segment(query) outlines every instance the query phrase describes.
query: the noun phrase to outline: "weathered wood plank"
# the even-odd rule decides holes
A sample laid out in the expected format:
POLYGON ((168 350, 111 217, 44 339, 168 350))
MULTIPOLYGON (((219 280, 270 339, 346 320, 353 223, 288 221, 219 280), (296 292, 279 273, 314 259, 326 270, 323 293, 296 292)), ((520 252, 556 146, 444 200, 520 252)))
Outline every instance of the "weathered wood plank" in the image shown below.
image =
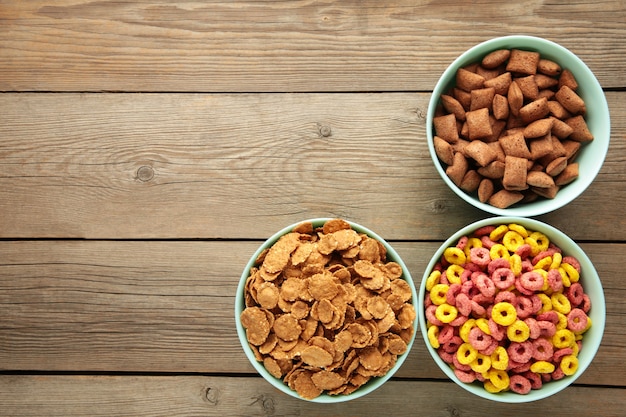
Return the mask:
POLYGON ((137 376, 0 376, 0 401, 3 405, 3 412, 14 417, 45 416, 55 417, 128 415, 141 416, 288 416, 311 415, 343 415, 376 416, 389 415, 389 406, 393 407, 393 416, 404 417, 419 415, 476 417, 485 415, 512 416, 543 415, 548 410, 553 417, 571 417, 601 414, 606 417, 622 416, 626 401, 621 389, 572 386, 550 398, 525 404, 509 404, 493 402, 473 395, 449 382, 411 381, 394 379, 367 396, 348 402, 333 404, 318 404, 295 399, 277 390, 260 378, 248 378, 188 376, 155 377, 137 376))
POLYGON ((26 2, 4 1, 0 2, 0 91, 195 91, 218 92, 335 91, 423 91, 432 89, 440 73, 465 49, 490 38, 515 33, 541 36, 557 42, 576 53, 593 69, 604 88, 626 87, 622 58, 626 52, 626 40, 623 35, 626 19, 623 3, 618 0, 604 1, 600 7, 590 7, 587 2, 567 3, 530 0, 504 4, 491 3, 477 7, 476 3, 440 2, 404 0, 382 4, 378 1, 347 2, 329 1, 267 2, 247 1, 175 2, 157 0, 141 2, 67 0, 52 2, 39 0, 26 2))
MULTIPOLYGON (((310 217, 344 217, 370 227, 389 239, 441 239, 469 222, 487 216, 455 196, 438 176, 426 149, 424 117, 430 95, 405 93, 363 94, 56 94, 21 93, 0 95, 0 237, 11 238, 67 237, 98 238, 264 238, 287 225, 310 217)), ((626 129, 626 100, 617 92, 607 94, 611 111, 613 138, 604 168, 592 186, 570 206, 542 218, 579 240, 626 240, 624 164, 626 129)))
MULTIPOLYGON (((234 297, 241 270, 257 248, 258 242, 66 241, 1 241, 0 246, 0 369, 13 371, 200 372, 248 373, 254 371, 240 347, 234 325, 234 297)), ((626 386, 626 353, 622 332, 626 325, 626 291, 623 285, 621 256, 624 244, 593 244, 583 245, 602 277, 607 304, 607 325, 602 345, 592 365, 579 379, 579 383, 626 386)), ((440 244, 436 243, 395 242, 395 246, 409 267, 416 285, 420 283, 430 257, 440 244)), ((413 378, 445 378, 430 357, 419 334, 414 348, 398 375, 413 378)))

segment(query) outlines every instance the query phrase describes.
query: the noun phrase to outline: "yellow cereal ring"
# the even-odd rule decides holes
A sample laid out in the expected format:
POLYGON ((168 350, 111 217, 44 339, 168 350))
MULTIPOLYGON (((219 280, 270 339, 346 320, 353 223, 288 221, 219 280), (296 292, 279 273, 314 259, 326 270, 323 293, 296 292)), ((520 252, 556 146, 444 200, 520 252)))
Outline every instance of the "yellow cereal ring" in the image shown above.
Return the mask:
POLYGON ((563 270, 563 271, 568 278, 571 284, 579 281, 579 274, 575 267, 568 263, 562 263, 560 269, 559 267, 559 271, 563 270))
POLYGON ((460 248, 454 247, 449 247, 444 250, 444 257, 446 261, 452 264, 462 265, 466 263, 466 257, 464 252, 460 248))
POLYGON ((441 271, 437 270, 433 270, 429 275, 426 282, 426 290, 430 292, 433 286, 437 284, 439 284, 441 276, 441 271))
POLYGON ((552 293, 551 299, 553 310, 563 314, 568 314, 571 310, 571 304, 568 298, 562 292, 552 293))
POLYGON ((562 267, 561 267, 557 269, 561 275, 562 280, 564 288, 565 287, 569 287, 571 286, 571 282, 569 277, 568 275, 562 267))
POLYGON ((515 252, 519 247, 525 243, 523 237, 518 233, 514 231, 509 230, 503 237, 502 242, 506 249, 511 252, 515 252))
POLYGON ((543 374, 552 373, 555 369, 555 365, 550 362, 544 361, 537 361, 530 366, 530 370, 535 373, 543 374))
POLYGON ((506 348, 502 346, 498 346, 495 351, 491 355, 491 365, 493 369, 500 370, 506 370, 508 366, 509 359, 508 354, 506 348))
POLYGON ((524 226, 517 224, 513 223, 508 225, 509 230, 517 232, 520 235, 524 238, 525 238, 529 236, 529 232, 524 226))
POLYGON ((498 388, 488 379, 487 379, 483 382, 483 386, 486 391, 490 393, 497 393, 502 391, 503 390, 498 388))
POLYGON ((533 239, 537 244, 540 252, 548 249, 549 245, 550 242, 548 237, 544 234, 540 232, 534 232, 529 235, 529 238, 533 239))
POLYGON ((509 252, 504 245, 497 243, 490 248, 489 252, 490 254, 490 258, 493 260, 501 258, 507 259, 507 261, 510 257, 510 253, 509 252))
POLYGON ((479 373, 486 373, 491 367, 491 361, 490 356, 484 355, 480 353, 477 353, 476 358, 469 364, 472 370, 479 373))
POLYGON ((471 257, 470 256, 470 252, 472 248, 478 248, 483 247, 482 241, 479 238, 473 237, 469 238, 468 239, 463 250, 467 258, 471 257))
POLYGON ((572 355, 567 355, 562 358, 560 365, 560 369, 564 372, 563 373, 568 376, 573 374, 577 371, 578 367, 578 360, 576 356, 572 355))
POLYGON ((518 254, 514 254, 509 257, 510 268, 513 272, 515 276, 517 276, 521 275, 522 271, 522 260, 521 258, 518 254))
POLYGON ((561 313, 558 311, 556 311, 557 317, 558 317, 558 321, 555 326, 557 330, 563 329, 567 329, 567 317, 565 314, 561 313))
POLYGON ((538 312, 537 314, 539 314, 552 310, 552 304, 551 300, 549 296, 543 293, 537 293, 536 295, 538 296, 542 303, 542 307, 541 308, 538 312))
POLYGON ((503 370, 493 369, 488 371, 487 376, 488 380, 500 391, 504 390, 509 386, 510 382, 509 376, 507 372, 503 370))
POLYGON ((576 357, 577 357, 580 349, 578 343, 573 343, 570 347, 572 350, 572 355, 576 357))
POLYGON ((529 246, 531 247, 531 256, 536 256, 538 253, 539 255, 540 250, 539 246, 536 240, 530 237, 528 237, 524 239, 525 243, 530 245, 529 246))
POLYGON ((511 304, 507 302, 499 302, 493 306, 491 314, 493 320, 498 324, 504 326, 508 326, 514 323, 517 318, 517 313, 515 307, 511 304))
POLYGON ((562 254, 558 252, 555 252, 552 256, 552 263, 549 268, 549 270, 553 269, 557 269, 561 266, 562 258, 562 254))
POLYGON ((462 343, 459 347, 457 351, 457 359, 461 364, 466 365, 470 365, 476 358, 479 352, 468 343, 462 343))
POLYGON ((489 328, 488 320, 485 318, 477 318, 475 322, 476 326, 482 330, 484 334, 490 335, 491 333, 490 329, 489 328))
POLYGON ((472 318, 466 320, 461 326, 459 330, 459 336, 465 343, 469 343, 469 334, 471 330, 476 324, 476 320, 472 318))
POLYGON ((446 270, 446 276, 450 284, 461 284, 461 276, 463 273, 465 269, 461 266, 456 264, 451 264, 446 270))
POLYGON ((435 325, 431 325, 428 329, 427 336, 428 334, 428 338, 430 345, 435 349, 439 349, 440 345, 438 338, 439 334, 439 327, 435 325))
POLYGON ((501 225, 497 227, 492 231, 491 231, 489 236, 490 240, 496 242, 496 241, 500 241, 505 234, 505 233, 509 231, 509 229, 507 225, 501 225))
POLYGON ((558 329, 552 338, 552 342, 555 347, 559 349, 564 348, 571 347, 575 342, 575 338, 574 333, 567 329, 558 329))
POLYGON ((446 303, 447 299, 446 297, 449 287, 447 284, 435 284, 429 293, 430 298, 434 305, 440 305, 446 303))
POLYGON ((435 315, 437 319, 444 323, 449 323, 453 321, 458 315, 458 311, 456 307, 446 303, 445 303, 438 306, 435 311, 435 315))
POLYGON ((546 256, 537 262, 533 267, 533 269, 538 270, 543 270, 547 271, 550 267, 553 261, 552 256, 546 256))
POLYGON ((515 342, 524 342, 529 338, 530 334, 530 330, 528 325, 524 321, 520 320, 516 320, 515 322, 507 327, 507 336, 510 341, 515 342))

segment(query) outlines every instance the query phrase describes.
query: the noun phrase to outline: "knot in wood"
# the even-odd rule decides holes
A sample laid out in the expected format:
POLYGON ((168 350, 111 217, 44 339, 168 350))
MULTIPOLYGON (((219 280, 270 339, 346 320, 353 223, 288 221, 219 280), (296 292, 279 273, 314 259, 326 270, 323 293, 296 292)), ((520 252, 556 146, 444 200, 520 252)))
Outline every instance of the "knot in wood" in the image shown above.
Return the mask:
POLYGON ((141 166, 137 171, 137 177, 140 181, 145 182, 150 181, 154 176, 154 171, 152 167, 148 166, 141 166))
POLYGON ((318 127, 319 132, 320 136, 324 137, 328 137, 332 135, 332 131, 330 126, 328 125, 320 124, 318 127))

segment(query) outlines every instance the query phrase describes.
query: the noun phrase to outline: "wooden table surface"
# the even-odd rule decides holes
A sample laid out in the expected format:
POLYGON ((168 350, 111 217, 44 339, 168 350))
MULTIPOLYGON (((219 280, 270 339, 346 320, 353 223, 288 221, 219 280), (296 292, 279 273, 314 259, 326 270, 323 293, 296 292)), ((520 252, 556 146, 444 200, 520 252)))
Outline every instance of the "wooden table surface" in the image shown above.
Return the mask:
POLYGON ((626 404, 626 286, 624 260, 626 249, 626 7, 623 1, 361 1, 171 1, 0 0, 0 414, 10 416, 137 415, 143 416, 242 415, 391 415, 405 416, 623 415, 626 404), (607 308, 606 331, 595 361, 573 386, 550 398, 524 405, 508 405, 477 398, 448 381, 429 356, 420 335, 403 367, 387 385, 364 398, 336 405, 320 405, 294 399, 274 389, 254 372, 239 343, 234 322, 234 293, 243 267, 261 242, 282 227, 312 217, 341 217, 370 227, 399 249, 418 286, 430 255, 457 228, 490 215, 469 206, 445 187, 428 154, 425 136, 425 116, 432 89, 443 70, 465 49, 490 38, 510 34, 536 35, 559 43, 580 56, 595 73, 607 96, 611 119, 611 142, 605 164, 594 183, 570 206, 540 217, 578 241, 595 264, 604 285, 607 308))

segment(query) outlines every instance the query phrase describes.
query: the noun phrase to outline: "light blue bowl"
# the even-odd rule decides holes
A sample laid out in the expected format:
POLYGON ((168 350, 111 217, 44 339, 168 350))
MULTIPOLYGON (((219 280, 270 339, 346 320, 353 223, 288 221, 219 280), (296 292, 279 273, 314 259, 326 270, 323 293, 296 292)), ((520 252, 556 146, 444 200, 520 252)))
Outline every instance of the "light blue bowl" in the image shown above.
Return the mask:
POLYGON ((522 216, 529 217, 541 215, 563 207, 575 199, 586 190, 596 177, 602 166, 608 150, 610 138, 610 118, 608 106, 602 87, 592 72, 581 59, 567 49, 549 40, 530 36, 515 35, 496 38, 481 43, 471 48, 458 57, 443 73, 435 87, 429 103, 426 128, 428 145, 431 156, 437 170, 444 181, 458 196, 475 207, 496 215, 522 216), (485 55, 495 50, 513 48, 539 52, 541 57, 555 61, 563 68, 569 69, 574 75, 579 85, 578 93, 586 103, 587 112, 585 119, 589 129, 594 136, 594 140, 582 146, 576 160, 579 164, 579 177, 571 183, 561 188, 554 199, 540 198, 533 202, 522 203, 503 209, 497 208, 481 201, 474 195, 470 195, 455 185, 445 173, 445 169, 435 152, 433 141, 433 120, 436 108, 440 100, 441 95, 446 93, 455 83, 456 70, 469 64, 479 62, 485 55))
POLYGON ((440 246, 432 258, 427 267, 422 280, 418 296, 419 309, 418 318, 420 329, 428 350, 434 360, 442 371, 452 380, 464 389, 480 397, 495 401, 509 403, 521 403, 539 400, 555 394, 565 389, 579 378, 591 363, 600 346, 605 327, 606 311, 604 294, 600 278, 591 261, 582 249, 570 238, 558 229, 537 220, 519 217, 494 217, 481 220, 466 226, 454 234, 440 246), (579 281, 590 298, 592 307, 588 315, 592 321, 592 326, 584 335, 582 342, 582 348, 578 355, 579 364, 576 372, 559 380, 547 382, 538 390, 531 390, 528 394, 523 395, 512 392, 490 393, 484 389, 482 383, 476 382, 470 384, 461 382, 456 376, 450 366, 444 362, 428 341, 427 328, 424 305, 424 298, 426 294, 426 280, 447 247, 456 245, 461 236, 469 236, 472 232, 481 227, 490 225, 513 224, 520 224, 527 229, 543 233, 556 245, 563 250, 563 255, 573 256, 581 263, 581 275, 579 281))
MULTIPOLYGON (((372 392, 381 386, 396 373, 408 356, 415 339, 418 330, 418 321, 414 319, 413 328, 413 334, 404 354, 398 356, 396 363, 384 376, 373 378, 351 394, 330 395, 324 394, 311 400, 307 400, 301 397, 281 380, 270 374, 262 364, 256 360, 254 353, 248 343, 245 330, 240 320, 240 316, 245 307, 245 283, 250 274, 250 270, 255 264, 256 260, 263 250, 269 248, 282 236, 290 232, 297 226, 305 222, 311 222, 315 228, 323 225, 330 218, 316 218, 299 222, 286 227, 276 233, 261 245, 251 257, 242 272, 235 299, 235 318, 237 333, 243 349, 249 361, 258 373, 275 388, 293 397, 317 403, 339 403, 359 398, 372 392)), ((361 225, 348 221, 353 230, 366 235, 379 241, 385 248, 387 252, 387 261, 397 262, 401 267, 403 272, 402 277, 410 286, 412 294, 412 302, 418 315, 417 296, 417 291, 409 270, 395 249, 373 231, 361 225)))

